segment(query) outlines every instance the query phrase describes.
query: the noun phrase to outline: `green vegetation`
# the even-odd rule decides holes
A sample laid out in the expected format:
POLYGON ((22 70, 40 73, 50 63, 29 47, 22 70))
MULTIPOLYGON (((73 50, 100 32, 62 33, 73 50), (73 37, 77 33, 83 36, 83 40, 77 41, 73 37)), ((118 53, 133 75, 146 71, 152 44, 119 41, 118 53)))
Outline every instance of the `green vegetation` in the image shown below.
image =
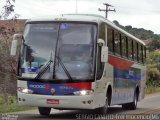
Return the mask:
POLYGON ((15 112, 27 110, 34 109, 34 107, 27 106, 23 106, 19 105, 16 103, 8 105, 5 104, 3 105, 0 105, 0 113, 6 113, 11 112, 15 112))
POLYGON ((147 60, 147 76, 146 89, 146 93, 148 94, 158 92, 160 92, 160 51, 158 50, 148 53, 147 60))
POLYGON ((0 113, 2 113, 15 112, 22 111, 32 109, 34 109, 34 107, 26 106, 22 106, 17 104, 16 99, 16 97, 14 96, 10 96, 9 94, 8 99, 8 104, 4 103, 2 96, 0 94, 0 113))
POLYGON ((160 92, 160 81, 147 81, 146 86, 145 92, 146 94, 150 94, 160 92))

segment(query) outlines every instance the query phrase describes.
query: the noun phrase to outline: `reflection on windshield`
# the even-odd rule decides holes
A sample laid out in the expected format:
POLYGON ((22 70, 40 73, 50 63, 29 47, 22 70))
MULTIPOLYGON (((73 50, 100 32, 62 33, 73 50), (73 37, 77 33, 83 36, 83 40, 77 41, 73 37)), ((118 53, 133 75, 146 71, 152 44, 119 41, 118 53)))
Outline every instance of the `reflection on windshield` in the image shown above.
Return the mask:
POLYGON ((42 24, 39 23, 35 24, 27 24, 26 29, 25 27, 24 38, 25 40, 21 54, 21 67, 20 72, 21 70, 22 77, 26 77, 35 78, 38 74, 38 78, 45 79, 69 79, 69 78, 59 60, 60 59, 63 64, 70 75, 73 79, 93 79, 94 77, 94 55, 96 35, 96 26, 92 24, 72 23, 44 23, 42 24), (48 65, 48 61, 51 61, 51 50, 52 52, 52 61, 56 60, 56 61, 49 64, 48 65), (55 78, 53 78, 53 68, 55 62, 55 78), (58 59, 54 59, 55 55, 60 58, 58 59), (58 45, 56 51, 56 44, 58 45), (41 75, 40 72, 44 72, 41 75), (45 70, 41 70, 44 69, 45 67, 45 70), (58 42, 57 40, 58 37, 58 42))

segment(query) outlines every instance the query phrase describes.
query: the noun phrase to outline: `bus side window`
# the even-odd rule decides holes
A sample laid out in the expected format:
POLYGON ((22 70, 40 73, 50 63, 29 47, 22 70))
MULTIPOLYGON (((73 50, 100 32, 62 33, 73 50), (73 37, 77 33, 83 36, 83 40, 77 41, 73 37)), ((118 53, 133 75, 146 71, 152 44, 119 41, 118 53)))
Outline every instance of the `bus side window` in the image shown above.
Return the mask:
POLYGON ((115 36, 114 41, 115 50, 115 54, 121 55, 120 54, 120 37, 118 36, 120 36, 119 32, 115 31, 114 36, 115 36))
POLYGON ((134 60, 134 42, 133 39, 131 45, 132 43, 132 60, 134 60))
POLYGON ((146 62, 146 47, 144 45, 143 49, 143 53, 144 63, 146 62))
POLYGON ((138 57, 139 61, 140 64, 142 62, 142 58, 141 49, 141 45, 142 44, 138 43, 139 54, 138 55, 139 59, 138 57))
POLYGON ((107 47, 108 45, 109 52, 113 52, 113 44, 112 39, 113 41, 113 35, 112 34, 113 30, 112 29, 108 27, 107 30, 107 47))
POLYGON ((137 42, 135 40, 133 44, 134 44, 134 60, 137 61, 137 42))
POLYGON ((121 37, 122 45, 122 55, 123 57, 127 57, 126 54, 126 38, 123 34, 121 37))
POLYGON ((128 55, 129 59, 132 59, 132 41, 129 37, 128 42, 128 55))
POLYGON ((106 27, 105 23, 101 23, 99 27, 99 38, 103 39, 105 41, 106 40, 105 37, 105 25, 106 27))
POLYGON ((140 44, 136 43, 137 44, 136 48, 137 46, 137 60, 139 63, 139 45, 140 44))
POLYGON ((122 57, 122 36, 123 35, 119 34, 120 46, 120 54, 122 57))
POLYGON ((140 60, 141 58, 140 62, 143 63, 144 62, 143 55, 143 45, 140 45, 140 49, 141 47, 140 52, 140 60))
POLYGON ((128 59, 128 38, 126 37, 125 36, 126 40, 126 56, 128 59))

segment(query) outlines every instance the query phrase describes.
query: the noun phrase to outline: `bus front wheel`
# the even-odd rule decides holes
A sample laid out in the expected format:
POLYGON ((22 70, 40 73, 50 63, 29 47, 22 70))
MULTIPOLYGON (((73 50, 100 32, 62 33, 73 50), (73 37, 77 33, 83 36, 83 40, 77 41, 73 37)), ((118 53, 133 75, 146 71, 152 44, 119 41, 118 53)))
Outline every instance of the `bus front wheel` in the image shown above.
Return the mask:
POLYGON ((43 107, 38 107, 38 108, 40 115, 43 115, 48 116, 50 114, 51 108, 43 107))
POLYGON ((108 96, 106 96, 105 103, 105 105, 104 106, 97 109, 97 112, 101 114, 106 114, 108 111, 109 102, 108 101, 108 96))

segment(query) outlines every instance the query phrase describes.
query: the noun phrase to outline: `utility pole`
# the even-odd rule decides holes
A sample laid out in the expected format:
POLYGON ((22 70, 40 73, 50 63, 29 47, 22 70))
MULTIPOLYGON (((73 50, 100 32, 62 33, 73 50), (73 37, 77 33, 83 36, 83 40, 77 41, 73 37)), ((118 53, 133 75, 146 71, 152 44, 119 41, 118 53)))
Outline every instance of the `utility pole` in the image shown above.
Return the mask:
POLYGON ((104 4, 106 7, 106 9, 99 9, 101 8, 98 9, 100 12, 103 11, 106 13, 106 18, 107 18, 109 10, 110 11, 116 12, 115 7, 114 9, 110 9, 109 7, 113 7, 113 6, 107 3, 104 3, 104 4))

